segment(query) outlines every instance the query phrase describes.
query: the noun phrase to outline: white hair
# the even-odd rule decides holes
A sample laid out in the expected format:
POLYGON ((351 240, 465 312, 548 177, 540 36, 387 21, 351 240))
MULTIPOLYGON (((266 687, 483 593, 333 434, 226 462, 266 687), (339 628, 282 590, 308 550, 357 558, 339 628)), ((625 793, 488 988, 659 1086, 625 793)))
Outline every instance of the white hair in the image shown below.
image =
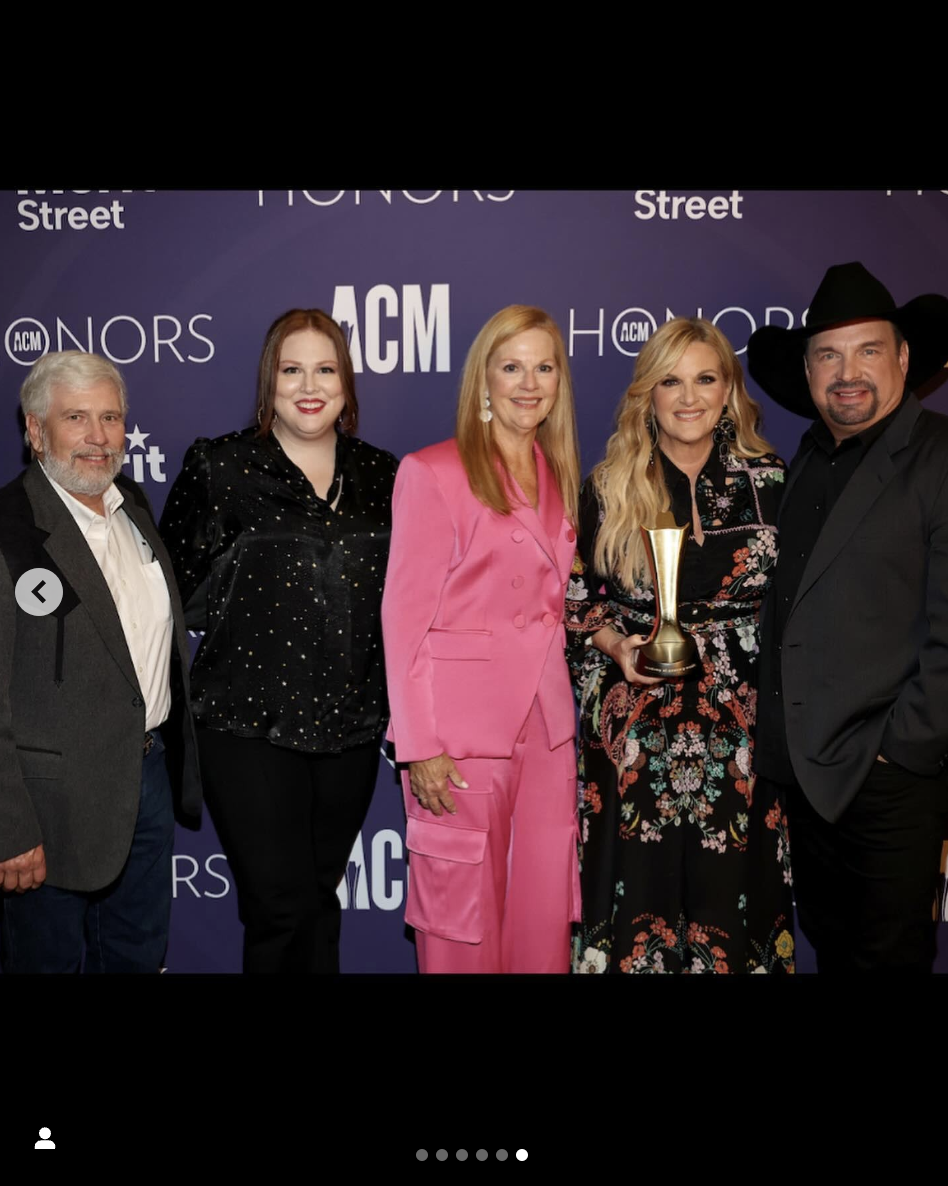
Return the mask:
MULTIPOLYGON (((101 382, 112 383, 120 397, 123 415, 127 414, 127 389, 121 373, 111 362, 99 355, 78 350, 46 353, 33 364, 21 387, 20 402, 24 416, 31 414, 43 425, 48 413, 54 387, 61 386, 74 390, 87 390, 101 382)), ((30 445, 29 433, 25 432, 25 444, 30 445)))

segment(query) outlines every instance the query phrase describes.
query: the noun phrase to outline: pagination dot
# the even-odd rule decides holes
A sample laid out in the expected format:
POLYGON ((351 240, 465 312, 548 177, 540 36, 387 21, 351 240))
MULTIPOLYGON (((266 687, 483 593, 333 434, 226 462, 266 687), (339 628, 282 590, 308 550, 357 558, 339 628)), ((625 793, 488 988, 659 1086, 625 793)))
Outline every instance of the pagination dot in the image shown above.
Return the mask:
POLYGON ((487 1160, 489 1155, 486 1149, 479 1149, 476 1153, 476 1157, 478 1161, 483 1161, 487 1160))
POLYGON ((506 1150, 502 1149, 496 1152, 496 1158, 500 1161, 504 1161, 508 1159, 508 1154, 506 1150))
POLYGON ((517 1160, 521 1161, 525 1161, 528 1156, 528 1152, 524 1149, 519 1149, 516 1153, 517 1160))
POLYGON ((416 1152, 416 1157, 419 1161, 423 1161, 427 1160, 428 1156, 428 1152, 424 1149, 421 1149, 416 1152))
POLYGON ((439 1149, 436 1154, 436 1158, 440 1161, 446 1160, 449 1156, 447 1150, 443 1149, 439 1149))
POLYGON ((461 1149, 457 1151, 456 1156, 457 1160, 462 1161, 467 1160, 468 1154, 466 1150, 461 1149))

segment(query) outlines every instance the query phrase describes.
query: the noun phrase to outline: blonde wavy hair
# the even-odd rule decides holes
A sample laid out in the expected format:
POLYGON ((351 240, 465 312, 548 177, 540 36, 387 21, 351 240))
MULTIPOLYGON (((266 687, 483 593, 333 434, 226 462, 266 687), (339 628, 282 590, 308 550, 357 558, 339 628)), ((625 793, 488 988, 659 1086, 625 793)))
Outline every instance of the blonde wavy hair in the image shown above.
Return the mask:
POLYGON ((487 384, 487 366, 492 355, 510 338, 533 329, 543 330, 552 337, 559 382, 557 396, 551 412, 538 428, 537 440, 551 469, 570 521, 576 525, 580 479, 578 442, 572 385, 565 344, 557 325, 547 313, 532 306, 512 305, 499 311, 481 329, 469 350, 461 380, 456 422, 456 441, 472 492, 485 505, 504 515, 511 514, 511 486, 502 476, 506 469, 492 432, 492 425, 481 420, 482 396, 487 384))
POLYGON ((645 343, 638 358, 633 379, 617 410, 615 431, 609 439, 604 460, 590 474, 603 511, 593 558, 597 572, 614 576, 629 591, 638 583, 652 584, 640 527, 654 523, 658 512, 670 509, 670 498, 659 457, 648 463, 654 447, 648 423, 652 413, 652 393, 657 384, 672 372, 689 346, 698 342, 710 345, 718 355, 727 392, 726 406, 737 435, 729 451, 739 458, 761 457, 773 449, 758 432, 762 410, 747 392, 741 365, 725 335, 705 318, 679 318, 664 323, 645 343))

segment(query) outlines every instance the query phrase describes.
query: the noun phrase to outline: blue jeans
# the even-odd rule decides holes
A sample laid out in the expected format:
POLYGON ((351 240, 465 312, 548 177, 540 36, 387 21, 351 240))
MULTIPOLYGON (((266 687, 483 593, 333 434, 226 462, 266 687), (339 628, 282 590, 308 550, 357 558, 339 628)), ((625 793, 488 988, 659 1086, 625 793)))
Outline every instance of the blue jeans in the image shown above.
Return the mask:
POLYGON ((0 929, 0 956, 5 973, 79 973, 85 944, 84 973, 158 973, 165 953, 171 912, 174 826, 172 795, 161 737, 156 730, 154 744, 143 760, 139 813, 128 858, 118 878, 103 889, 90 893, 70 891, 44 884, 38 890, 3 894, 2 925, 0 929))

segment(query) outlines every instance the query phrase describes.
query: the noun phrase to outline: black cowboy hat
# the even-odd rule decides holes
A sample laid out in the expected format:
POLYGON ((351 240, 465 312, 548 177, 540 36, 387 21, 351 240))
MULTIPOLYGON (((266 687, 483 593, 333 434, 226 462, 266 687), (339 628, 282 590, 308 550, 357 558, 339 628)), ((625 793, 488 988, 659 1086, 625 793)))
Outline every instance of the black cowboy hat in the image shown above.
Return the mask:
POLYGON ((935 375, 948 361, 948 297, 934 294, 922 295, 898 308, 888 290, 859 261, 829 267, 810 305, 806 326, 790 329, 773 326, 760 327, 749 339, 747 350, 748 370, 759 386, 777 403, 795 413, 812 418, 815 411, 804 369, 803 358, 807 338, 834 325, 857 320, 889 320, 899 327, 909 346, 908 386, 914 389, 935 375))

